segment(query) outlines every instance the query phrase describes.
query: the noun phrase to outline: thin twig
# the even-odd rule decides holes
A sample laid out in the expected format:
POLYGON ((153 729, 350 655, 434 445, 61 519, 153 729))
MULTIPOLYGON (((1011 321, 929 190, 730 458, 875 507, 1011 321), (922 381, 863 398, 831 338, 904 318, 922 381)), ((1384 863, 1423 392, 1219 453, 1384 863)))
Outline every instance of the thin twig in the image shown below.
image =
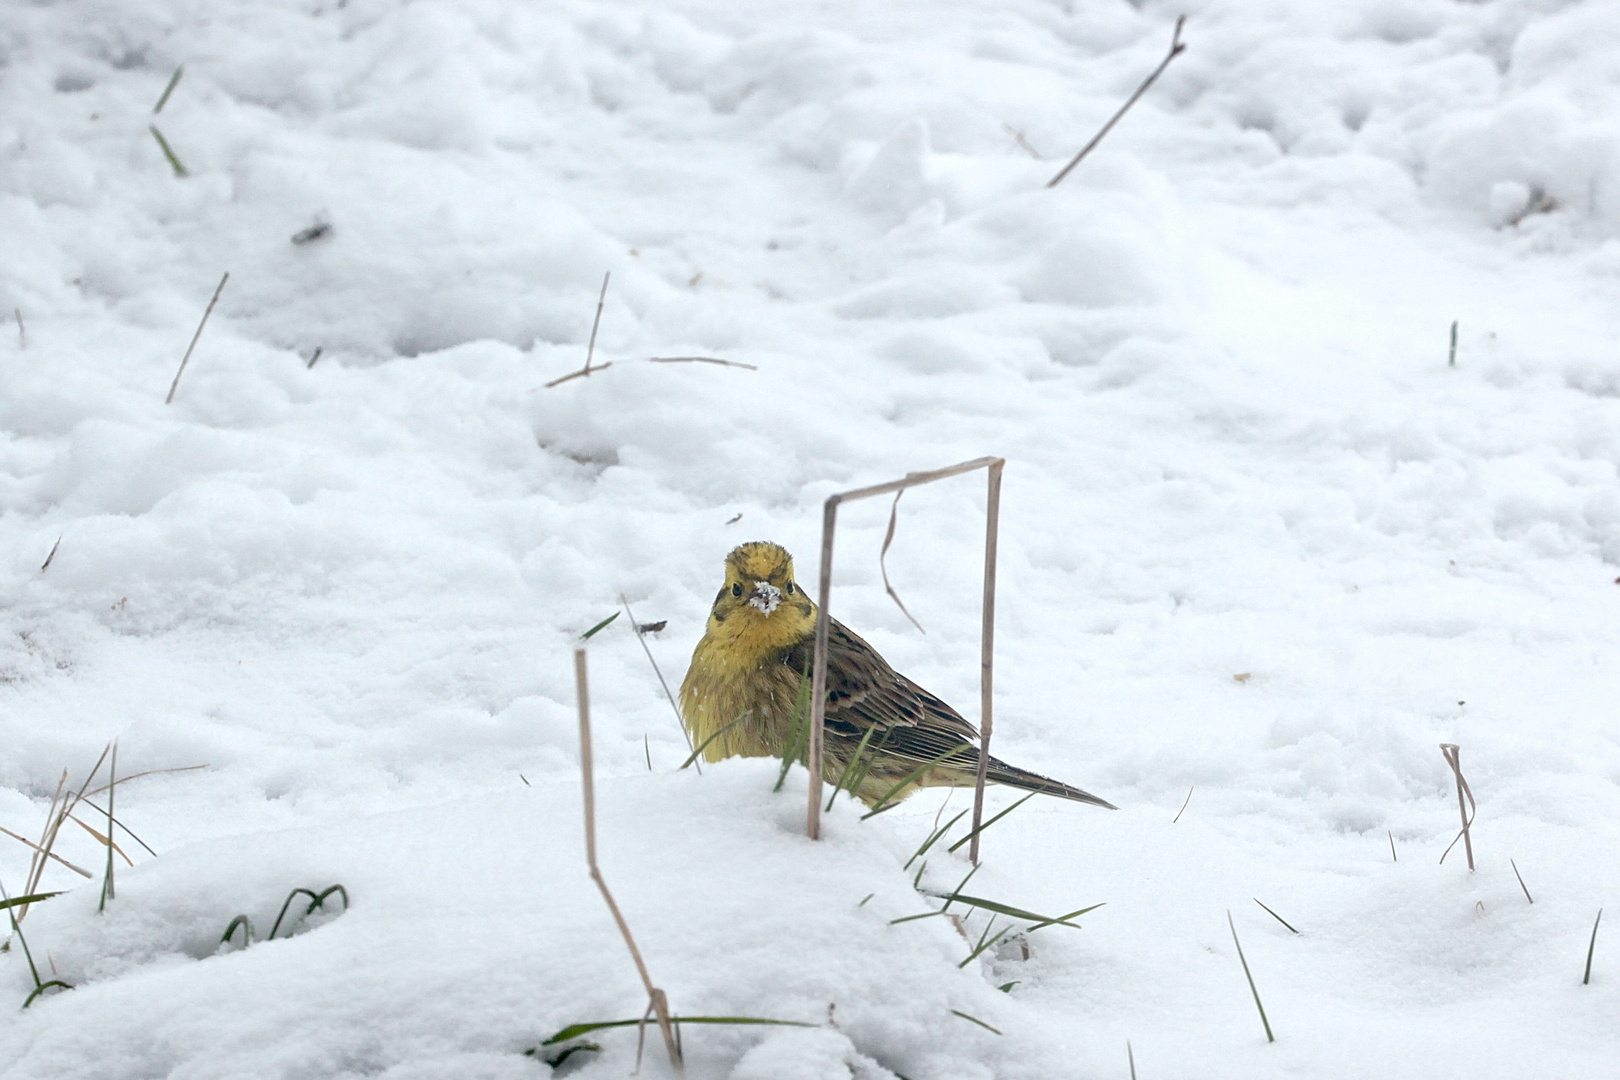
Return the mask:
MULTIPOLYGON (((830 629, 829 611, 833 549, 838 506, 844 502, 888 494, 983 468, 991 469, 991 502, 987 509, 993 523, 999 494, 1000 471, 1005 462, 1002 458, 985 457, 936 470, 908 474, 902 479, 830 495, 824 502, 817 617, 812 677, 810 730, 805 760, 809 775, 807 834, 811 839, 820 839, 823 733, 826 702, 827 652, 830 629)), ((981 700, 984 748, 988 745, 990 714, 988 709, 992 650, 991 641, 984 639, 981 652, 981 700)), ((987 525, 987 571, 994 568, 994 525, 987 525)), ((986 580, 986 626, 990 625, 993 613, 993 580, 986 580)), ((981 758, 981 777, 984 763, 981 758)))
MULTIPOLYGON (((689 750, 695 751, 690 734, 687 729, 676 699, 644 639, 644 632, 640 623, 635 619, 625 594, 620 593, 621 602, 640 643, 670 704, 678 726, 688 744, 689 750)), ((701 775, 701 765, 697 765, 698 771, 701 775)))
POLYGON ((654 985, 630 930, 599 869, 596 854, 594 804, 594 777, 589 707, 587 652, 583 647, 574 652, 579 721, 585 836, 587 857, 590 875, 599 888, 626 943, 649 997, 649 1014, 655 1014, 672 1063, 678 1070, 682 1068, 682 1060, 676 1044, 666 994, 654 985))
POLYGON ((593 368, 577 370, 544 384, 544 388, 552 388, 568 381, 608 369, 613 365, 611 361, 593 368))
POLYGON ((228 280, 229 272, 225 272, 222 277, 200 321, 197 329, 183 357, 165 401, 166 405, 172 403, 182 375, 211 314, 228 280))
POLYGON ((1055 187, 1092 151, 1126 113, 1146 92, 1160 76, 1172 60, 1186 49, 1186 45, 1180 42, 1180 34, 1187 16, 1183 15, 1177 18, 1170 48, 1165 57, 1137 90, 1084 147, 1046 184, 1048 188, 1055 187))
POLYGON ((1589 985, 1592 964, 1595 947, 1595 940, 1603 911, 1600 907, 1595 920, 1590 940, 1583 981, 1583 985, 1589 985))
POLYGON ((46 559, 42 564, 40 568, 41 573, 45 572, 51 564, 58 550, 64 534, 60 534, 57 540, 53 545, 46 559))
POLYGON ((1230 911, 1227 911, 1228 919, 1235 945, 1247 980, 1262 1021, 1269 1043, 1275 1042, 1274 1038, 1252 975, 1241 947, 1230 911))
POLYGON ((1510 857, 1510 864, 1514 871, 1520 885, 1529 903, 1533 904, 1534 901, 1514 861, 1510 857))
POLYGON ((1471 843, 1471 825, 1478 807, 1468 784, 1460 770, 1460 747, 1456 744, 1440 744, 1443 755, 1455 776, 1461 823, 1461 831, 1442 854, 1440 860, 1441 864, 1460 838, 1464 841, 1468 865, 1471 871, 1475 869, 1471 843))
POLYGON ((1183 804, 1173 819, 1172 824, 1177 823, 1187 807, 1190 803, 1190 800, 1194 790, 1194 786, 1190 786, 1189 791, 1183 804))
POLYGON ((306 364, 306 370, 312 369, 321 356, 323 351, 323 346, 318 345, 310 358, 306 364))
POLYGON ((1134 1061, 1134 1054, 1129 1040, 1127 1040, 1127 1049, 1130 1074, 1130 1080, 1136 1080, 1136 1071, 1134 1061))
POLYGON ((691 362, 704 363, 745 369, 755 371, 759 370, 756 365, 740 362, 701 356, 679 356, 675 357, 654 357, 648 358, 648 362, 655 363, 684 363, 691 362))
POLYGON ((1392 831, 1386 830, 1388 836, 1393 862, 1398 862, 1398 857, 1393 839, 1392 831))
POLYGON ((160 114, 164 107, 183 76, 184 68, 183 64, 176 68, 152 111, 154 115, 160 114))

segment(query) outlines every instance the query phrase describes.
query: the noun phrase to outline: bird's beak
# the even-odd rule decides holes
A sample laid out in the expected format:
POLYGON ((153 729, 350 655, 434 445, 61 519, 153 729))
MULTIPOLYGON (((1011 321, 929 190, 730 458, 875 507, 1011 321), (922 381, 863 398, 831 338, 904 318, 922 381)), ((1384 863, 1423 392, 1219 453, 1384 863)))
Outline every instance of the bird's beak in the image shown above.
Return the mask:
POLYGON ((780 603, 782 595, 781 590, 769 582, 763 581, 756 581, 754 589, 747 602, 767 616, 771 615, 780 603))

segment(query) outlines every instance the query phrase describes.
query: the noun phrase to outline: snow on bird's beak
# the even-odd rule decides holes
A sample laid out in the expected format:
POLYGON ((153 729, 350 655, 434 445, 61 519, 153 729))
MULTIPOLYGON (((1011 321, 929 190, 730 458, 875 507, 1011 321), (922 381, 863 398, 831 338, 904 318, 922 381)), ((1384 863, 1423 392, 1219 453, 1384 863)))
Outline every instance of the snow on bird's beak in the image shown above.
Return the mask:
POLYGON ((766 581, 756 581, 754 590, 747 602, 767 616, 771 615, 780 603, 782 594, 780 589, 766 581))

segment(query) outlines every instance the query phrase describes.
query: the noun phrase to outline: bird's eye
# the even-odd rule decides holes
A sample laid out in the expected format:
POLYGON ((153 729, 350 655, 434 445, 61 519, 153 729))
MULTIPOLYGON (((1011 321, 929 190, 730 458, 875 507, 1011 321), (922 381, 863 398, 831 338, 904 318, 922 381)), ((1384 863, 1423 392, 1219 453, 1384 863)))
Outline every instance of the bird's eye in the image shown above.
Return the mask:
POLYGON ((785 590, 787 594, 791 595, 794 591, 795 587, 793 582, 789 581, 786 585, 785 590))
POLYGON ((742 592, 742 587, 740 583, 734 583, 731 590, 733 596, 736 597, 741 596, 742 592))

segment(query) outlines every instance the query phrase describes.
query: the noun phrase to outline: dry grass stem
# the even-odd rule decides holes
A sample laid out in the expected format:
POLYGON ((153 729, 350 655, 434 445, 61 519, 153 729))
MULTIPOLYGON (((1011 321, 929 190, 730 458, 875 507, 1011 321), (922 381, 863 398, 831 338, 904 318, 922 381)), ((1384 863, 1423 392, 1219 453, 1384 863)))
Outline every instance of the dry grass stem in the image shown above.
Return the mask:
POLYGON ((1170 47, 1165 57, 1141 85, 1085 146, 1046 184, 1047 188, 1055 187, 1093 150, 1126 113, 1146 92, 1161 75, 1173 59, 1186 49, 1186 45, 1180 41, 1180 35, 1187 16, 1183 15, 1177 18, 1170 47))
POLYGON ((1463 840, 1469 869, 1473 872, 1475 865, 1471 843, 1471 825, 1478 808, 1470 788, 1460 769, 1460 747, 1456 744, 1439 744, 1442 752, 1455 777, 1461 823, 1461 831, 1442 854, 1440 860, 1441 864, 1459 839, 1463 840))
POLYGON ((37 853, 42 853, 47 858, 55 861, 83 877, 88 878, 93 878, 93 873, 78 866, 64 859, 55 853, 42 848, 38 845, 22 836, 0 825, 0 832, 22 843, 37 853))
MULTIPOLYGON (((105 846, 109 844, 108 836, 85 822, 76 816, 71 816, 70 820, 77 824, 83 829, 99 844, 105 846)), ((134 864, 127 854, 114 841, 110 847, 118 856, 122 857, 127 865, 132 867, 134 864)), ((88 800, 84 800, 88 806, 88 800)))
POLYGON ((701 765, 696 763, 696 751, 681 714, 677 700, 671 691, 670 687, 645 640, 645 634, 652 628, 662 629, 665 623, 646 624, 645 628, 634 616, 625 594, 620 594, 621 603, 639 642, 652 667, 670 705, 679 729, 693 754, 691 761, 702 774, 701 765))
POLYGON ((1510 859, 1510 863, 1515 873, 1515 875, 1529 903, 1533 904, 1534 901, 1518 869, 1514 860, 1510 859))
POLYGON ((890 582, 886 569, 886 556, 893 540, 897 524, 898 503, 905 492, 903 488, 895 494, 883 543, 880 550, 880 571, 887 595, 920 633, 927 632, 905 606, 890 582))
MULTIPOLYGON (((807 835, 812 839, 820 839, 823 733, 826 701, 827 651, 830 626, 829 612, 833 550, 838 507, 843 503, 897 492, 983 468, 989 470, 989 494, 987 503, 986 558, 983 627, 981 646, 981 757, 976 789, 974 820, 975 829, 980 823, 991 726, 991 682, 993 662, 994 571, 1001 474, 1005 461, 997 457, 985 457, 936 470, 908 474, 899 480, 833 494, 824 503, 820 570, 812 681, 810 727, 806 760, 809 776, 807 835)), ((971 856, 977 864, 977 843, 971 856)))
POLYGON ((759 367, 748 363, 701 356, 679 356, 677 357, 654 357, 648 358, 648 362, 655 363, 706 363, 716 365, 739 368, 748 370, 757 371, 759 367))
POLYGON ((1386 830, 1389 841, 1392 857, 1392 862, 1398 862, 1398 857, 1393 839, 1392 831, 1386 830))
POLYGON ((594 352, 594 348, 605 304, 605 295, 610 281, 611 271, 605 272, 600 291, 588 344, 587 356, 585 360, 584 369, 585 373, 590 373, 594 352))
POLYGON ((317 346, 312 355, 306 364, 306 370, 312 369, 321 356, 323 351, 323 346, 317 346))
POLYGON ((53 545, 46 559, 42 564, 40 568, 41 573, 45 572, 52 563, 61 543, 64 534, 61 534, 53 545))
POLYGON ((1190 800, 1194 790, 1194 786, 1190 786, 1184 802, 1173 819, 1172 824, 1177 823, 1187 807, 1190 803, 1190 800))
POLYGON ((197 329, 183 357, 165 400, 165 404, 172 404, 179 382, 210 316, 228 280, 229 273, 225 272, 222 277, 200 321, 197 329))
POLYGON ((1127 1040, 1127 1048, 1130 1076, 1130 1080, 1136 1080, 1136 1070, 1134 1062, 1134 1054, 1129 1040, 1127 1040))
POLYGON ((643 1017, 642 1038, 648 1016, 655 1015, 672 1064, 679 1071, 682 1067, 682 1059, 675 1040, 666 994, 654 985, 630 930, 599 869, 596 854, 594 808, 594 777, 589 708, 587 651, 580 647, 574 654, 579 717, 584 821, 587 859, 590 875, 597 885, 625 941, 649 997, 648 1013, 643 1017))

